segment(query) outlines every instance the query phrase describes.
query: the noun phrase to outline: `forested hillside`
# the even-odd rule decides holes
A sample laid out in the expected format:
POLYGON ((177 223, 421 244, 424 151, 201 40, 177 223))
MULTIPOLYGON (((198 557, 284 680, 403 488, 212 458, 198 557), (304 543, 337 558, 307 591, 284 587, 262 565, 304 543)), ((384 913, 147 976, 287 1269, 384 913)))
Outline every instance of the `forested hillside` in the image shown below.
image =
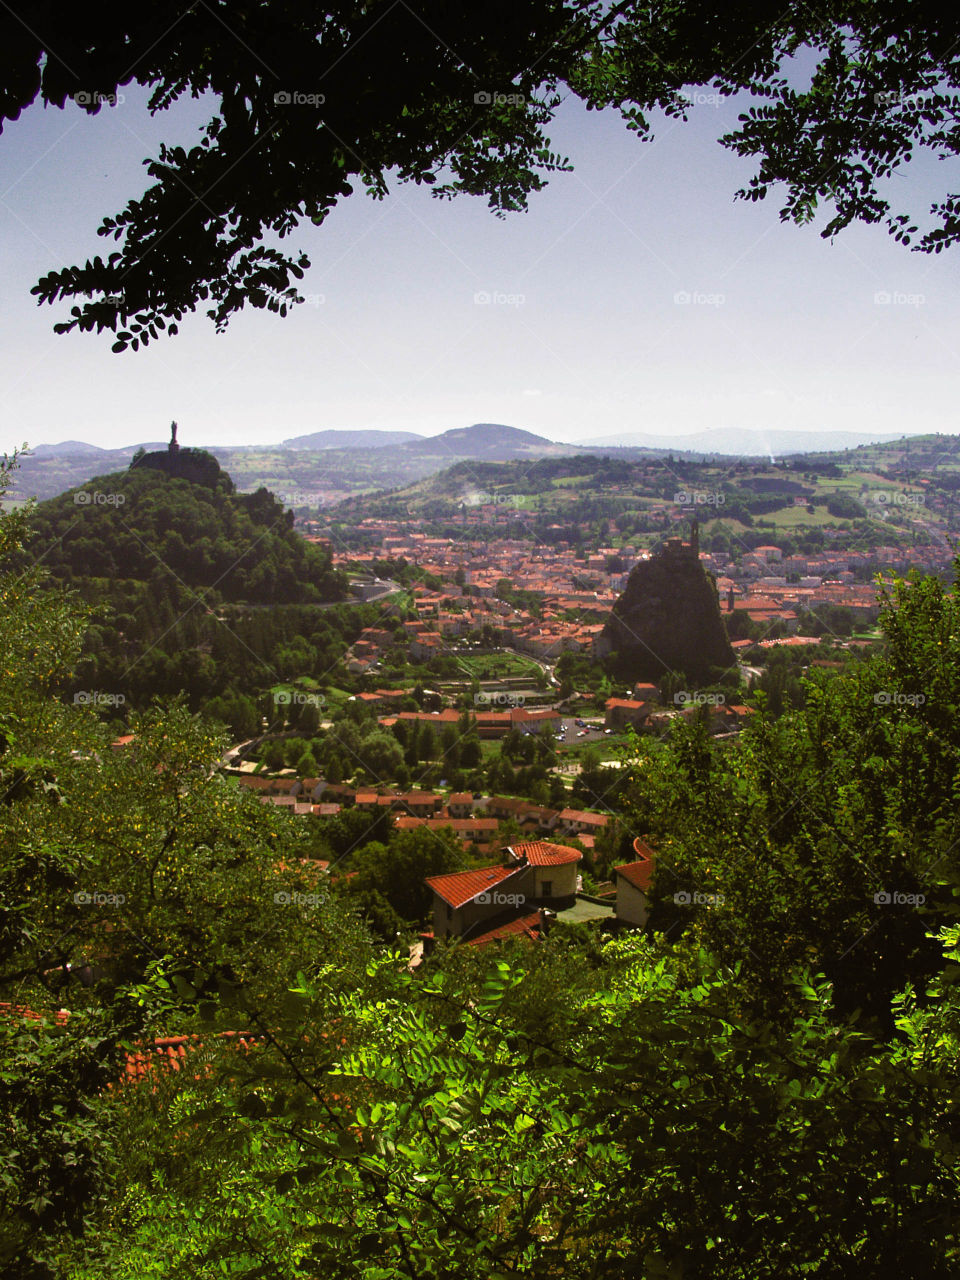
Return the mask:
POLYGON ((234 703, 233 713, 222 717, 249 734, 261 722, 256 693, 301 670, 304 663, 326 669, 340 658, 347 640, 363 626, 361 612, 317 607, 346 598, 346 577, 332 568, 329 550, 305 541, 293 528, 293 515, 266 490, 238 496, 225 472, 206 485, 140 467, 94 479, 87 487, 39 504, 31 514, 29 537, 15 561, 23 567, 39 560, 53 581, 74 588, 91 610, 81 654, 62 684, 66 695, 99 699, 106 708, 121 712, 148 705, 153 697, 184 692, 194 710, 222 698, 234 703))
POLYGON ((138 467, 92 479, 85 486, 39 504, 33 516, 28 554, 42 554, 47 571, 65 583, 95 577, 149 582, 163 594, 172 579, 215 600, 268 604, 316 602, 344 597, 343 580, 331 570, 329 553, 304 541, 293 529, 293 515, 266 489, 238 496, 225 472, 210 486, 168 476, 159 471, 138 467))

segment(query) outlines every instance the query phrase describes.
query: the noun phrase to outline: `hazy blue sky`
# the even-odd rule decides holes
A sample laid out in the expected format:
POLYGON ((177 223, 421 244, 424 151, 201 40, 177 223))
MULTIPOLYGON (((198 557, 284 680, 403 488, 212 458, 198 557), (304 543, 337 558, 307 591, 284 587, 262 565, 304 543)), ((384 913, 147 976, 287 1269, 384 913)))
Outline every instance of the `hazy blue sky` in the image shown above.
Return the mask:
MULTIPOLYGON (((697 105, 687 125, 664 120, 654 144, 639 143, 615 113, 587 114, 575 100, 563 106, 551 140, 575 165, 575 173, 556 176, 527 212, 498 221, 478 199, 443 203, 416 187, 398 187, 383 204, 355 194, 319 228, 307 225, 286 242, 309 253, 314 265, 300 288, 313 299, 284 320, 250 310, 219 337, 200 313, 183 323, 180 335, 137 353, 112 354, 106 335, 54 335, 52 325, 67 309, 39 308, 28 291, 41 273, 109 249, 95 233, 100 219, 143 191, 142 159, 155 153, 158 139, 192 141, 202 103, 151 121, 135 85, 119 104, 90 119, 77 108, 29 111, 0 137, 0 388, 4 413, 0 448, 75 438, 108 447, 163 438, 175 417, 184 443, 269 443, 324 427, 404 428, 429 434, 478 421, 499 421, 566 441, 623 431, 684 432, 720 427, 954 431, 960 316, 957 250, 930 259, 901 248, 880 227, 851 229, 832 243, 778 220, 778 204, 733 202, 733 193, 751 169, 713 141, 736 120, 736 104, 697 105)), ((896 181, 922 214, 942 183, 957 171, 934 165, 896 181)))

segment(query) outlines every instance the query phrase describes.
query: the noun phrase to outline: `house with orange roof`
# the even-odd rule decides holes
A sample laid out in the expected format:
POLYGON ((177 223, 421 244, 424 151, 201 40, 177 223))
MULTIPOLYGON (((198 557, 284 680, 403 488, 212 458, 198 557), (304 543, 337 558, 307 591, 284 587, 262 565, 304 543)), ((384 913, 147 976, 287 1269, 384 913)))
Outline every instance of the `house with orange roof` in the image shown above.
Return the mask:
POLYGON ((429 723, 436 725, 457 724, 459 723, 461 713, 455 708, 445 708, 439 711, 398 712, 391 716, 378 717, 378 723, 383 727, 391 727, 399 721, 429 723))
POLYGON ((491 927, 483 931, 472 933, 469 939, 469 945, 478 948, 509 937, 524 937, 532 941, 538 941, 546 931, 545 912, 539 910, 491 927))
POLYGON ((330 802, 313 804, 313 812, 316 817, 327 818, 337 817, 341 811, 341 805, 330 802))
POLYGON ((442 797, 437 794, 419 791, 410 791, 397 797, 398 805, 406 809, 409 814, 415 817, 429 817, 436 813, 442 805, 442 797))
POLYGON ((532 886, 532 877, 526 864, 517 866, 494 866, 455 872, 427 878, 425 882, 434 894, 432 918, 434 935, 438 938, 453 936, 462 938, 482 925, 488 925, 498 916, 529 914, 529 909, 519 912, 515 909, 525 905, 532 886))
POLYGON ((510 864, 529 866, 533 872, 533 900, 558 910, 573 904, 577 890, 577 867, 583 855, 580 851, 569 846, 541 840, 537 841, 520 842, 508 847, 506 851, 510 864))
POLYGON ((571 808, 565 808, 559 812, 558 823, 567 834, 575 835, 584 832, 595 834, 602 830, 608 823, 609 819, 607 815, 591 811, 579 810, 571 808))
POLYGON ((423 661, 438 655, 444 651, 444 641, 440 633, 435 631, 425 631, 410 637, 410 655, 417 661, 423 661))
POLYGON ((65 1025, 69 1016, 68 1010, 62 1008, 52 1011, 38 1012, 26 1005, 4 1001, 0 1003, 0 1018, 12 1021, 38 1022, 48 1018, 58 1025, 65 1025))
POLYGON ((519 825, 530 824, 543 831, 551 831, 556 824, 558 817, 557 810, 524 799, 513 797, 489 796, 486 805, 486 812, 497 818, 505 820, 514 819, 519 825))
POLYGON ((536 732, 545 728, 553 732, 560 726, 562 719, 561 713, 551 708, 531 709, 524 707, 516 707, 503 711, 482 712, 476 715, 477 735, 482 738, 502 738, 514 728, 529 732, 536 732))
POLYGON ((500 929, 531 917, 534 911, 540 914, 542 928, 545 923, 545 912, 566 908, 575 901, 577 889, 577 865, 582 857, 580 850, 546 841, 517 842, 505 850, 505 862, 501 865, 465 870, 427 878, 425 882, 433 893, 433 933, 436 938, 455 936, 469 942, 495 933, 500 929))
POLYGON ((394 824, 397 830, 410 830, 422 828, 437 831, 447 827, 463 841, 467 843, 489 840, 496 836, 499 824, 496 819, 472 816, 467 818, 397 816, 394 824))
POLYGON ((636 837, 632 846, 637 856, 635 861, 614 867, 611 875, 617 890, 616 905, 616 918, 623 923, 643 927, 649 915, 648 895, 653 881, 656 855, 652 848, 636 837))
MULTIPOLYGON (((142 1042, 132 1051, 126 1054, 122 1079, 126 1083, 142 1081, 158 1069, 177 1072, 186 1067, 190 1053, 196 1055, 196 1079, 212 1070, 208 1054, 204 1054, 205 1043, 203 1037, 194 1033, 189 1035, 162 1037, 149 1042, 142 1042)), ((223 1031, 210 1038, 215 1042, 219 1041, 236 1048, 247 1049, 266 1038, 257 1033, 223 1031)))
POLYGON ((447 805, 451 817, 460 819, 472 817, 473 812, 474 797, 472 792, 455 792, 450 794, 447 805))
POLYGON ((605 727, 619 730, 629 724, 638 727, 647 717, 651 709, 651 702, 634 699, 626 699, 611 697, 605 701, 605 727))

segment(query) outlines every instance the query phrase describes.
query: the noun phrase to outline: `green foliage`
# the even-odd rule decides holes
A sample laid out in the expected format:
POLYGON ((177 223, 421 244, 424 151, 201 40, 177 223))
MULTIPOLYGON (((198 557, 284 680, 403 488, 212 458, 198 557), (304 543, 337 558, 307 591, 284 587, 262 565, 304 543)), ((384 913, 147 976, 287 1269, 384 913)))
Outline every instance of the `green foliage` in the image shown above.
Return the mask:
MULTIPOLYGON (((959 1261, 952 1150, 956 1130, 956 989, 950 989, 940 1015, 920 1015, 908 994, 899 1006, 903 1040, 891 1049, 836 1021, 822 982, 799 978, 800 1015, 775 1031, 745 1018, 736 1001, 735 975, 699 955, 696 981, 636 936, 609 945, 603 955, 603 982, 569 981, 563 955, 529 966, 521 952, 505 952, 480 962, 474 974, 433 971, 424 981, 405 973, 404 956, 383 955, 355 977, 356 987, 330 992, 329 975, 297 982, 301 1026, 315 1045, 318 1027, 340 1029, 316 1051, 284 1037, 217 1078, 216 1092, 191 1084, 177 1090, 177 1128, 156 1152, 156 1128, 151 1145, 131 1144, 129 1192, 105 1226, 104 1251, 113 1275, 133 1275, 153 1245, 161 1262, 156 1275, 187 1263, 194 1274, 446 1275, 492 1279, 507 1274, 656 1279, 677 1274, 726 1280, 799 1273, 949 1277, 959 1261), (561 983, 563 1000, 549 999, 549 975, 561 983), (278 1092, 275 1068, 285 1063, 286 1088, 278 1092)), ((130 1102, 147 1119, 163 1122, 143 1091, 130 1102)))
POLYGON ((64 1233, 81 1234, 104 1208, 120 1154, 112 1127, 116 1096, 104 1091, 121 1074, 124 1045, 137 1036, 156 1034, 169 1019, 188 1025, 201 1009, 229 999, 231 1025, 239 1030, 282 996, 298 970, 322 949, 333 955, 340 944, 363 955, 363 931, 318 889, 315 872, 298 861, 303 829, 269 812, 216 772, 224 742, 178 704, 133 717, 134 745, 116 753, 91 708, 64 707, 52 694, 58 671, 78 650, 83 625, 71 603, 38 575, 0 571, 5 650, 0 675, 0 1094, 6 1125, 0 1151, 0 1271, 5 1275, 54 1275, 57 1243, 64 1233), (61 1026, 54 1015, 62 1006, 70 1013, 61 1026))
POLYGON ((118 1074, 117 1038, 129 1027, 108 1008, 75 1016, 73 1028, 59 1027, 51 1013, 41 1020, 6 1008, 0 1021, 0 1105, 4 1118, 4 1133, 0 1153, 0 1275, 52 1276, 49 1243, 64 1231, 80 1236, 89 1217, 107 1211, 108 1193, 119 1155, 113 1131, 115 1108, 102 1092, 118 1074))
POLYGON ((815 636, 827 636, 846 637, 851 635, 855 628, 855 621, 851 610, 842 605, 828 604, 819 604, 814 610, 799 610, 799 626, 803 634, 815 636))
POLYGON ((960 744, 956 724, 960 664, 957 586, 949 594, 935 578, 899 585, 885 603, 881 621, 889 643, 886 653, 837 673, 820 673, 804 681, 805 707, 774 720, 760 696, 761 713, 732 748, 711 744, 701 726, 678 726, 670 747, 638 768, 628 805, 634 830, 651 834, 663 857, 656 881, 657 921, 661 928, 687 922, 696 937, 730 962, 742 961, 744 989, 771 1015, 777 1010, 789 971, 802 964, 824 971, 835 985, 837 1003, 845 1012, 859 1009, 889 1028, 891 994, 907 979, 922 988, 936 970, 937 957, 924 933, 954 920, 958 881, 955 779, 960 773, 960 744))
POLYGON ((235 495, 225 474, 213 488, 141 467, 91 479, 84 488, 41 503, 34 510, 26 555, 44 554, 44 565, 53 577, 68 583, 78 579, 119 577, 141 583, 165 582, 167 590, 176 582, 199 594, 199 600, 283 603, 342 598, 346 592, 340 575, 331 572, 329 553, 305 541, 292 530, 293 515, 264 488, 252 495, 235 495))
POLYGON ((859 501, 850 494, 838 493, 828 497, 826 504, 827 509, 830 514, 843 519, 864 519, 867 515, 867 511, 859 501))
MULTIPOLYGON (((210 91, 211 115, 196 146, 162 144, 146 167, 152 186, 98 229, 116 245, 106 256, 50 271, 33 289, 42 302, 76 301, 56 330, 108 331, 114 351, 137 350, 165 332, 174 335, 183 316, 201 304, 220 330, 244 304, 283 316, 298 300, 308 258, 275 246, 304 220, 319 224, 358 185, 380 200, 393 180, 428 185, 437 197, 483 196, 497 214, 522 209, 551 173, 570 167, 552 148, 546 132, 560 103, 571 93, 592 110, 615 106, 639 138, 650 139, 654 112, 685 120, 692 104, 684 86, 708 85, 718 97, 747 96, 737 127, 721 143, 757 166, 738 196, 754 201, 781 187, 781 217, 805 226, 824 205, 833 212, 821 233, 829 237, 856 220, 884 223, 898 242, 909 244, 919 232, 911 211, 891 206, 889 178, 919 149, 950 157, 959 149, 951 127, 959 77, 952 44, 925 8, 864 4, 784 11, 773 22, 750 5, 735 4, 729 20, 716 29, 713 9, 698 3, 600 6, 590 0, 536 1, 518 11, 499 0, 476 13, 429 3, 417 14, 385 2, 358 7, 236 3, 225 31, 218 14, 199 9, 177 34, 158 30, 152 11, 128 15, 122 42, 107 15, 85 14, 58 32, 61 45, 86 50, 84 70, 57 53, 57 37, 7 18, 4 117, 15 119, 35 101, 62 108, 69 97, 94 114, 132 79, 150 88, 152 112, 210 91), (787 70, 798 55, 808 69, 800 86, 787 70), (284 67, 290 87, 278 91, 279 71, 264 75, 266 67, 284 67)), ((941 191, 916 247, 938 253, 960 234, 956 199, 941 191)))
POLYGON ((464 858, 459 843, 449 829, 437 831, 421 828, 407 831, 393 831, 386 845, 378 843, 369 843, 353 854, 351 862, 357 873, 349 882, 350 891, 361 894, 376 892, 387 902, 399 918, 409 925, 425 919, 432 900, 432 893, 424 883, 425 878, 463 868, 464 858))
MULTIPOLYGON (((329 552, 307 543, 291 529, 292 515, 265 490, 237 497, 225 475, 212 488, 145 468, 91 480, 84 490, 38 504, 25 546, 11 562, 24 568, 39 556, 52 579, 81 591, 93 619, 80 654, 57 670, 67 696, 125 716, 130 709, 145 709, 153 697, 186 693, 190 705, 227 724, 240 737, 250 737, 259 728, 260 712, 249 693, 331 668, 363 626, 369 608, 318 609, 319 602, 339 599, 346 593, 343 575, 332 569, 329 552)), ((302 700, 287 709, 291 718, 317 723, 316 708, 302 700)), ((279 717, 276 703, 266 707, 271 723, 279 717)))

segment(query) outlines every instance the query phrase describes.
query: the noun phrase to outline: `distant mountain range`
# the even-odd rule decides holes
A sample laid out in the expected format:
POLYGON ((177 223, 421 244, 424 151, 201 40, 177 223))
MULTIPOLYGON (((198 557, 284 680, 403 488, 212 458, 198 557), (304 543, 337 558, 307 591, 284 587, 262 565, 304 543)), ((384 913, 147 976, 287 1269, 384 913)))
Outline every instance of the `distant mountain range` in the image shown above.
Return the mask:
POLYGON ((571 446, 557 443, 527 431, 502 424, 480 423, 464 428, 452 428, 438 435, 408 442, 402 447, 405 453, 425 457, 444 457, 452 461, 469 458, 487 461, 506 461, 527 455, 550 456, 570 452, 571 446))
POLYGON ((362 430, 328 429, 297 437, 284 441, 282 447, 297 450, 319 450, 361 448, 365 449, 386 447, 425 439, 421 434, 412 432, 371 429, 362 430))
POLYGON ((30 450, 31 455, 38 457, 76 457, 85 456, 103 461, 106 457, 121 456, 132 456, 140 447, 149 452, 164 448, 166 442, 148 442, 112 449, 105 449, 99 446, 77 441, 67 441, 55 444, 40 444, 30 450))
POLYGON ((57 444, 40 444, 31 451, 36 457, 57 456, 75 456, 79 455, 100 456, 106 451, 97 446, 77 441, 65 441, 57 444))
POLYGON ((378 449, 397 445, 411 455, 426 457, 447 457, 451 459, 474 458, 481 460, 508 460, 532 451, 552 453, 558 448, 569 448, 527 431, 501 424, 481 423, 463 428, 453 428, 432 437, 408 431, 329 429, 283 441, 282 448, 300 450, 319 450, 378 449))
POLYGON ((718 428, 685 435, 661 435, 642 433, 624 433, 577 441, 576 448, 594 450, 598 448, 669 449, 676 453, 685 452, 705 453, 746 457, 781 457, 795 453, 833 452, 868 444, 885 442, 923 433, 921 428, 896 432, 875 432, 718 428))
MULTIPOLYGON (((498 462, 589 454, 636 458, 676 454, 779 458, 795 453, 819 453, 899 439, 915 432, 892 433, 719 429, 683 436, 628 433, 568 444, 503 424, 479 423, 430 436, 404 431, 326 430, 286 440, 283 445, 206 447, 233 476, 240 492, 265 487, 284 498, 288 506, 313 508, 330 505, 353 494, 404 487, 461 461, 498 462)), ((49 498, 86 482, 93 476, 126 467, 139 446, 149 451, 165 448, 165 442, 105 449, 75 440, 39 446, 22 458, 11 496, 49 498)))

